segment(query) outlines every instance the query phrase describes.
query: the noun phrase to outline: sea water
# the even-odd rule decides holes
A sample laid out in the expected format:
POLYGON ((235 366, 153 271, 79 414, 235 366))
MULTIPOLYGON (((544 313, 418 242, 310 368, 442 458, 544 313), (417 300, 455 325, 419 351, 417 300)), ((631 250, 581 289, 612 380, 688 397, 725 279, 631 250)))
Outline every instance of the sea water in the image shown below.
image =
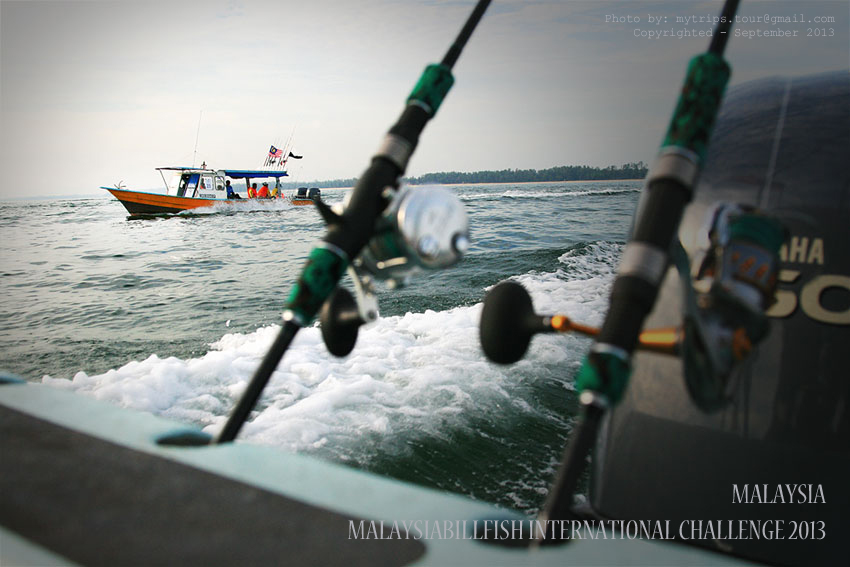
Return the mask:
MULTIPOLYGON (((538 313, 562 313, 584 324, 601 324, 617 261, 625 241, 641 185, 637 180, 532 184, 453 185, 469 216, 472 245, 465 259, 455 267, 415 278, 406 288, 379 290, 380 320, 361 329, 355 351, 341 359, 327 353, 317 326, 300 331, 240 435, 240 441, 275 446, 432 487, 455 492, 531 514, 541 509, 577 411, 573 379, 590 340, 572 335, 537 335, 523 361, 506 367, 487 362, 479 346, 478 323, 486 290, 505 279, 516 279, 530 291, 538 313)), ((213 435, 219 431, 279 329, 285 299, 312 247, 325 231, 314 207, 245 202, 166 217, 129 220, 123 206, 110 196, 96 198, 0 202, 0 319, 0 367, 34 381, 198 426, 213 435)), ((330 203, 340 201, 345 191, 328 189, 323 194, 330 203)))

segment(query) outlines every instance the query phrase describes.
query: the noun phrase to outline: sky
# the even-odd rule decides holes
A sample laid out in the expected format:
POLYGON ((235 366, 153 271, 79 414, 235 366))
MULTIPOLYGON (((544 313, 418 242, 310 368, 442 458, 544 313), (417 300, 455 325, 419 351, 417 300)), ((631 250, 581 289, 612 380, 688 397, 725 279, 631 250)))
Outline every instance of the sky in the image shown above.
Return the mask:
MULTIPOLYGON (((98 187, 121 183, 131 189, 159 190, 163 183, 155 167, 206 164, 218 168, 259 167, 270 145, 287 145, 304 159, 290 162, 290 179, 297 182, 357 177, 363 172, 426 64, 440 61, 475 3, 467 0, 209 0, 0 1, 0 198, 98 193, 98 187)), ((565 165, 606 166, 653 159, 670 118, 689 58, 707 49, 709 37, 676 37, 683 31, 709 31, 713 25, 698 21, 720 14, 722 1, 494 0, 454 68, 455 85, 424 132, 406 173, 414 177, 428 172, 544 168, 565 165)), ((725 54, 733 68, 732 85, 765 76, 796 75, 850 68, 849 1, 799 2, 743 0, 738 14, 748 19, 735 28, 753 34, 774 30, 797 32, 797 37, 731 37, 725 54), (771 22, 778 17, 797 18, 797 22, 771 22)))

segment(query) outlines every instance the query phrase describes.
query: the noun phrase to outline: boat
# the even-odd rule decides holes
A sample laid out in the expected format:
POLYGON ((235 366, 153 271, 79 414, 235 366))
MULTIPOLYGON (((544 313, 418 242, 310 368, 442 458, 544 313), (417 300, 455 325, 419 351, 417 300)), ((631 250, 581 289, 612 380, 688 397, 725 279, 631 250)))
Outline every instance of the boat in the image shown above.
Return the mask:
POLYGON ((286 170, 278 169, 258 169, 254 170, 234 169, 210 169, 203 166, 199 168, 191 167, 163 167, 157 168, 165 184, 165 193, 155 193, 129 190, 119 185, 112 187, 100 187, 108 191, 122 203, 131 216, 179 213, 183 211, 223 204, 231 204, 245 198, 252 198, 252 185, 265 180, 272 184, 271 193, 281 194, 280 178, 287 176, 286 170), (226 185, 228 181, 244 181, 245 185, 245 197, 241 196, 234 183, 234 191, 239 197, 235 199, 227 199, 226 185), (171 179, 166 180, 166 173, 171 173, 171 179))
MULTIPOLYGON (((210 437, 196 428, 48 386, 0 376, 0 565, 222 565, 245 564, 356 565, 630 565, 847 564, 844 536, 850 529, 847 507, 850 497, 850 391, 846 377, 850 336, 848 222, 850 198, 846 159, 850 152, 850 77, 845 71, 801 78, 760 80, 731 89, 724 100, 702 175, 678 233, 689 255, 709 207, 719 199, 751 204, 781 219, 788 229, 768 335, 730 382, 724 408, 706 412, 693 402, 681 360, 652 352, 638 353, 626 398, 611 410, 596 438, 586 503, 575 506, 565 525, 566 541, 530 547, 535 519, 459 495, 413 485, 309 457, 246 443, 209 444, 210 437)), ((683 309, 677 270, 670 268, 648 327, 679 324, 683 309)))
POLYGON ((316 200, 320 199, 321 195, 321 192, 319 188, 315 188, 299 187, 291 198, 290 202, 294 205, 309 205, 314 204, 316 200))

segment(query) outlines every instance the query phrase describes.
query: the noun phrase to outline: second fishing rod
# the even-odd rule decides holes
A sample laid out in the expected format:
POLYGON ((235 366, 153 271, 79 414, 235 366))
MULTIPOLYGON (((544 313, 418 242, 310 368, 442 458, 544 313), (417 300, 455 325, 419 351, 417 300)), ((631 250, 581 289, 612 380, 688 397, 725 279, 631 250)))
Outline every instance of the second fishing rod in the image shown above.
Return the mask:
MULTIPOLYGON (((702 284, 717 280, 705 293, 695 290, 687 257, 682 258, 677 237, 680 221, 694 191, 730 72, 723 54, 739 0, 726 0, 708 50, 690 60, 681 93, 655 163, 648 174, 630 238, 620 260, 603 326, 598 330, 572 322, 566 317, 535 314, 528 292, 517 282, 501 282, 485 298, 480 327, 482 348, 491 361, 508 364, 518 361, 524 354, 534 333, 578 331, 594 335, 596 339, 576 376, 575 388, 579 392, 580 414, 567 445, 558 472, 538 521, 543 525, 573 517, 573 499, 605 416, 624 396, 632 371, 632 354, 637 348, 683 359, 689 391, 697 405, 709 412, 722 405, 727 377, 763 337, 767 324, 763 314, 772 294, 768 282, 775 282, 778 248, 782 241, 781 225, 759 214, 733 204, 719 209, 711 254, 718 269, 701 271, 702 284), (643 330, 644 322, 655 305, 661 284, 671 263, 673 255, 690 308, 683 315, 681 324, 673 328, 643 330), (763 265, 764 269, 753 275, 745 271, 763 265), (738 260, 752 256, 753 263, 738 260)), ((544 542, 561 541, 554 534, 544 542)))
POLYGON ((678 102, 657 158, 649 174, 631 237, 624 250, 612 289, 608 312, 594 344, 585 358, 576 380, 576 388, 580 393, 581 415, 565 451, 560 469, 540 517, 542 521, 570 518, 574 494, 604 415, 609 408, 618 403, 624 393, 631 373, 632 357, 645 320, 655 304, 661 283, 670 262, 669 254, 676 235, 685 206, 689 203, 704 160, 710 136, 731 71, 723 55, 739 0, 726 0, 708 51, 691 59, 678 102))
MULTIPOLYGON (((250 414, 281 359, 299 330, 312 323, 325 304, 329 305, 328 327, 342 330, 344 347, 336 348, 328 344, 334 354, 342 354, 351 349, 358 325, 377 316, 373 309, 356 309, 345 292, 338 288, 341 279, 369 244, 368 259, 357 264, 378 277, 407 277, 414 267, 442 267, 456 261, 465 251, 468 240, 449 195, 437 195, 443 210, 451 210, 450 218, 437 218, 427 212, 428 198, 420 193, 399 194, 399 183, 425 126, 435 115, 454 81, 451 71, 469 38, 490 4, 490 0, 480 0, 441 62, 427 66, 408 98, 402 114, 386 135, 370 165, 358 180, 341 210, 330 208, 319 200, 317 207, 328 226, 326 236, 310 253, 300 276, 289 294, 282 327, 215 442, 222 443, 234 440, 250 414), (405 226, 404 219, 413 216, 436 219, 430 224, 459 226, 456 231, 446 235, 434 233, 419 234, 420 227, 405 226)), ((353 274, 359 297, 368 294, 369 276, 361 276, 359 271, 353 274)), ((336 343, 340 340, 328 340, 328 333, 322 328, 327 343, 336 343)))

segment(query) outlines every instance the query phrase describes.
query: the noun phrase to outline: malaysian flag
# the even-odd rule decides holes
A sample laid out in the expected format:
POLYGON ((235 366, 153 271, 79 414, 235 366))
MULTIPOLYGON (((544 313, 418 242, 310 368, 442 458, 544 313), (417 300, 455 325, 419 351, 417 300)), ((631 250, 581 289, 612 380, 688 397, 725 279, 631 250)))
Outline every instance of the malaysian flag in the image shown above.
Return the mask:
POLYGON ((270 148, 269 153, 269 157, 278 157, 278 158, 283 156, 283 151, 284 150, 275 148, 273 144, 270 148))

